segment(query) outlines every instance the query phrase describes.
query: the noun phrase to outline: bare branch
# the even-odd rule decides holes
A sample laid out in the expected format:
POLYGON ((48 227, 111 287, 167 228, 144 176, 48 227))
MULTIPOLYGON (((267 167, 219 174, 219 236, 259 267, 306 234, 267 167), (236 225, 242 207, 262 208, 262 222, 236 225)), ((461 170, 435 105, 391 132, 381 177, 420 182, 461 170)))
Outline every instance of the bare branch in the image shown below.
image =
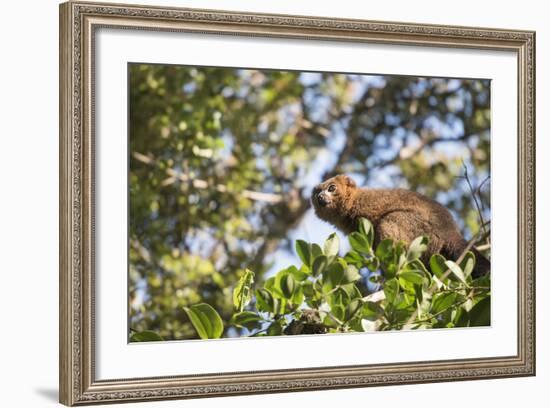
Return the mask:
POLYGON ((483 244, 485 245, 480 245, 475 247, 476 250, 480 251, 484 251, 491 248, 491 244, 483 244))
MULTIPOLYGON (((477 210, 480 224, 482 230, 485 236, 488 236, 487 231, 483 217, 482 210, 480 204, 478 200, 477 193, 479 193, 480 186, 484 184, 482 182, 478 188, 479 189, 474 189, 469 177, 467 167, 463 160, 462 163, 464 170, 464 177, 467 183, 469 188, 477 210)), ((483 181, 485 182, 489 176, 483 181)))
POLYGON ((381 168, 395 163, 400 160, 406 160, 411 159, 422 151, 426 147, 431 146, 437 143, 441 143, 458 142, 464 141, 467 137, 465 136, 461 136, 456 138, 446 138, 442 137, 426 138, 422 139, 417 147, 408 151, 403 152, 403 148, 393 157, 387 160, 378 163, 372 168, 381 168))
MULTIPOLYGON (((214 186, 210 186, 208 182, 205 180, 194 178, 193 179, 186 173, 179 172, 173 169, 170 168, 166 169, 166 173, 169 177, 162 181, 161 185, 166 186, 171 184, 178 180, 185 183, 191 183, 196 189, 206 189, 210 187, 214 188, 217 192, 226 193, 230 192, 226 186, 222 184, 218 184, 214 186)), ((248 190, 244 189, 237 193, 244 197, 256 201, 266 202, 272 204, 276 204, 283 201, 283 196, 279 194, 269 193, 248 190)), ((156 166, 156 162, 155 159, 147 155, 137 152, 133 152, 133 157, 140 162, 150 165, 156 166)))

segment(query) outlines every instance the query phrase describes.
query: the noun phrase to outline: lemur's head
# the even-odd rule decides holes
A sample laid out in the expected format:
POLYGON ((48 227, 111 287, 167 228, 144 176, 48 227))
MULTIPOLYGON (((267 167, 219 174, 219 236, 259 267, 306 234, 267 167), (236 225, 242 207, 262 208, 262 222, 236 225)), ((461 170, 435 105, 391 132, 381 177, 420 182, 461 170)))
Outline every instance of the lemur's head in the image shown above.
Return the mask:
POLYGON ((333 219, 338 213, 342 213, 345 208, 346 204, 349 204, 349 199, 352 194, 357 188, 356 184, 348 175, 337 175, 317 185, 313 190, 312 197, 311 199, 317 216, 322 219, 327 220, 333 219))

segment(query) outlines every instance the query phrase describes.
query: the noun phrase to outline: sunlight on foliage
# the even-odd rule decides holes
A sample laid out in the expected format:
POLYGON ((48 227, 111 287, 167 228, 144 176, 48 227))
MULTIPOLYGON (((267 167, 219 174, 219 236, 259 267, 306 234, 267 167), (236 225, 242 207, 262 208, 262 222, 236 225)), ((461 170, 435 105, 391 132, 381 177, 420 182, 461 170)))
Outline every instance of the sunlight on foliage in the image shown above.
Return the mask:
MULTIPOLYGON (((234 289, 234 302, 235 312, 227 325, 247 329, 250 336, 288 335, 357 332, 380 330, 390 330, 444 328, 490 325, 490 280, 488 276, 472 279, 471 273, 475 264, 475 256, 470 252, 466 252, 458 264, 448 260, 437 254, 430 258, 430 272, 420 259, 427 248, 427 237, 418 237, 406 248, 402 243, 385 240, 373 248, 374 232, 369 220, 361 219, 359 231, 350 235, 351 250, 343 257, 339 256, 338 242, 334 234, 325 241, 324 251, 319 246, 315 249, 305 241, 297 241, 296 249, 303 263, 300 267, 292 266, 282 270, 255 291, 254 301, 247 310, 243 310, 252 299, 253 272, 246 270, 234 289), (381 272, 380 291, 364 297, 355 283, 362 278, 360 271, 381 272)), ((219 338, 223 330, 222 318, 211 306, 199 304, 185 309, 200 338, 219 338)))

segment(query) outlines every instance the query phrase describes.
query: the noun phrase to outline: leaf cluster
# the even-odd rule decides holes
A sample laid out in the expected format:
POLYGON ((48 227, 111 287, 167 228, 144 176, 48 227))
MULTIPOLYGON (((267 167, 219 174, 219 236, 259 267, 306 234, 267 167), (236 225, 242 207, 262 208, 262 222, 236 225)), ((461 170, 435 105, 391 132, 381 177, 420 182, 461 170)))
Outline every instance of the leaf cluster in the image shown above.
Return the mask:
MULTIPOLYGON (((253 289, 254 273, 247 269, 233 289, 234 312, 229 322, 230 326, 247 330, 250 336, 266 336, 323 333, 362 332, 367 331, 464 327, 490 325, 490 276, 473 279, 472 274, 476 261, 473 252, 466 252, 458 264, 438 254, 432 255, 428 267, 420 260, 428 246, 428 237, 420 236, 408 245, 387 239, 375 244, 374 229, 368 219, 360 219, 358 230, 349 235, 350 250, 343 256, 339 255, 340 242, 337 234, 331 234, 321 246, 300 240, 296 241, 296 251, 302 263, 283 269, 265 281, 263 286, 253 289), (378 284, 381 290, 365 296, 356 284, 365 277, 378 284)), ((200 338, 220 338, 224 330, 223 322, 216 310, 204 302, 184 309, 200 338)), ((148 340, 145 335, 134 334, 136 341, 148 340)))

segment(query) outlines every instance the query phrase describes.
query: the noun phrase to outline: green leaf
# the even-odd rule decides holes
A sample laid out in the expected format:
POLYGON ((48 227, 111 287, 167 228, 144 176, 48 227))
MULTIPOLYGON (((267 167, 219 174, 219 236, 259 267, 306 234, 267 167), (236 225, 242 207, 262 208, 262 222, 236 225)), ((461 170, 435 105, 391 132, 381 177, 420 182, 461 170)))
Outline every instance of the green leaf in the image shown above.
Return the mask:
POLYGON ((463 307, 458 309, 453 320, 455 327, 468 327, 469 325, 469 312, 463 307))
POLYGON ((304 267, 300 269, 298 269, 294 266, 290 266, 287 270, 297 281, 304 281, 309 276, 308 271, 309 273, 309 268, 304 267))
POLYGON ((331 294, 328 298, 328 303, 331 308, 335 307, 336 306, 341 306, 343 307, 349 303, 350 298, 348 294, 345 290, 339 288, 331 294))
POLYGON ((347 323, 351 330, 351 331, 356 332, 365 332, 364 328, 362 324, 362 320, 360 317, 360 315, 356 315, 356 316, 349 320, 347 323))
POLYGON ((273 312, 271 312, 275 315, 276 315, 281 313, 281 309, 284 309, 285 303, 286 302, 284 299, 282 300, 275 297, 274 296, 273 312))
MULTIPOLYGON (((331 312, 335 318, 336 317, 339 321, 343 321, 345 316, 345 310, 343 306, 344 305, 335 305, 331 307, 331 312)), ((334 322, 337 323, 339 322, 334 322)))
POLYGON ((361 310, 363 304, 361 299, 354 299, 349 302, 349 303, 346 308, 345 313, 345 321, 348 321, 355 317, 355 316, 359 310, 361 310))
POLYGON ((358 298, 362 298, 363 297, 361 292, 357 286, 353 283, 349 283, 349 284, 342 285, 340 288, 345 291, 348 295, 350 299, 358 298))
POLYGON ((312 281, 308 280, 309 281, 305 281, 302 285, 302 289, 306 297, 311 298, 315 296, 315 290, 314 285, 312 281))
POLYGON ((348 237, 349 242, 352 248, 357 252, 367 254, 371 254, 372 250, 365 235, 358 232, 352 232, 348 237))
POLYGON ((368 219, 364 218, 360 218, 359 221, 359 231, 367 240, 368 246, 371 248, 374 240, 374 229, 371 222, 368 219))
MULTIPOLYGON (((282 288, 283 284, 282 282, 284 277, 289 275, 290 273, 288 268, 280 271, 275 275, 273 284, 269 288, 274 296, 275 297, 279 297, 277 298, 283 299, 287 298, 282 288)), ((267 283, 263 286, 268 289, 267 283)), ((286 282, 286 277, 285 280, 286 282)))
POLYGON ((446 261, 445 263, 447 267, 451 270, 452 274, 450 275, 455 277, 460 281, 464 283, 466 283, 465 277, 463 272, 461 269, 455 262, 451 261, 446 261))
POLYGON ((246 306, 250 303, 252 296, 252 291, 251 287, 254 281, 254 273, 247 268, 244 273, 239 280, 233 292, 233 306, 237 311, 242 312, 246 306))
POLYGON ((446 261, 444 257, 439 254, 435 254, 431 256, 430 261, 430 268, 432 272, 435 276, 441 280, 443 275, 444 275, 448 268, 446 264, 446 261))
POLYGON ((382 260, 385 263, 388 259, 392 260, 394 256, 394 244, 392 240, 390 239, 385 239, 380 242, 377 247, 375 252, 376 256, 382 260))
POLYGON ((277 320, 270 325, 267 330, 267 335, 270 336, 278 336, 282 334, 282 323, 278 320, 277 320))
POLYGON ((268 289, 262 288, 257 290, 256 291, 256 302, 258 310, 264 312, 275 313, 275 301, 273 295, 268 289))
POLYGON ((410 243, 407 255, 407 260, 411 261, 417 259, 427 250, 428 246, 428 237, 424 236, 419 236, 410 243))
POLYGON ((344 260, 349 264, 353 264, 359 266, 363 265, 364 260, 363 256, 357 252, 352 249, 344 256, 344 260))
POLYGON ((423 302, 428 304, 425 305, 426 309, 429 305, 429 303, 425 302, 424 301, 425 298, 429 297, 428 293, 423 290, 423 286, 419 285, 414 285, 414 292, 417 300, 417 304, 419 308, 423 302))
POLYGON ((160 341, 164 341, 164 340, 160 335, 153 331, 147 330, 144 331, 132 333, 130 337, 130 342, 139 342, 160 341))
POLYGON ((313 275, 314 276, 316 277, 322 274, 326 269, 328 265, 328 260, 326 256, 322 255, 318 257, 317 257, 313 263, 312 269, 313 275))
POLYGON ((427 269, 423 262, 418 259, 407 262, 406 265, 405 263, 403 270, 406 271, 418 271, 422 272, 425 276, 426 277, 430 277, 430 276, 427 269))
POLYGON ((216 339, 221 337, 224 329, 223 322, 221 318, 213 307, 205 303, 201 303, 188 307, 183 307, 191 322, 201 339, 216 339))
POLYGON ((262 317, 255 313, 250 311, 246 311, 235 314, 230 321, 233 325, 247 328, 248 330, 252 330, 260 327, 263 320, 262 317))
POLYGON ((377 257, 373 257, 368 259, 367 259, 364 261, 365 265, 369 270, 373 272, 377 271, 380 267, 380 263, 378 258, 377 257))
MULTIPOLYGON (((411 308, 415 303, 416 298, 414 294, 402 292, 398 294, 394 303, 396 307, 397 310, 408 310, 411 314, 415 311, 414 308, 411 308)), ((405 319, 405 316, 400 318, 405 319)))
POLYGON ((399 278, 404 280, 413 284, 422 285, 424 282, 424 274, 420 271, 405 271, 407 272, 402 272, 398 274, 399 278))
POLYGON ((399 291, 399 282, 394 277, 393 279, 387 280, 384 285, 384 293, 388 304, 393 304, 396 299, 397 295, 399 291))
POLYGON ((304 293, 301 286, 297 286, 293 293, 291 299, 290 297, 290 301, 294 307, 298 307, 303 303, 304 299, 304 293))
POLYGON ((325 242, 324 245, 324 254, 328 257, 330 257, 338 255, 339 247, 339 239, 336 233, 332 233, 325 242))
POLYGON ((415 284, 407 280, 402 279, 399 275, 397 278, 401 288, 403 289, 403 291, 409 294, 412 294, 416 296, 416 292, 417 293, 415 289, 416 287, 420 287, 422 285, 415 284))
POLYGON ((344 271, 343 278, 342 276, 341 284, 345 284, 354 282, 360 279, 362 277, 361 276, 358 270, 355 266, 351 265, 347 265, 347 266, 344 271))
POLYGON ((490 326, 491 322, 491 298, 492 297, 488 296, 477 303, 476 303, 469 313, 470 317, 470 326, 490 326))
POLYGON ((311 248, 310 244, 305 241, 301 240, 297 240, 296 243, 296 251, 299 257, 302 261, 303 263, 309 267, 311 267, 312 257, 311 248))
POLYGON ((491 285, 490 275, 489 274, 477 278, 472 281, 472 286, 475 287, 490 287, 491 285))
POLYGON ((471 275, 472 272, 474 268, 476 261, 475 255, 470 251, 468 251, 465 255, 461 262, 460 261, 459 265, 463 272, 466 278, 471 275))
POLYGON ((280 283, 280 287, 282 292, 286 298, 290 299, 296 289, 297 284, 292 274, 286 274, 281 277, 280 283))
POLYGON ((344 266, 339 262, 334 262, 329 265, 325 272, 323 276, 323 291, 327 292, 334 288, 340 284, 344 275, 344 266))
POLYGON ((270 290, 274 287, 275 281, 275 277, 271 276, 273 277, 268 278, 264 283, 264 288, 270 290))
POLYGON ((369 320, 373 321, 378 319, 384 314, 384 310, 380 305, 378 302, 365 302, 362 308, 362 317, 369 320))
POLYGON ((322 255, 323 255, 323 251, 321 247, 318 244, 314 243, 311 246, 311 250, 313 259, 315 259, 322 255))
POLYGON ((440 280, 444 281, 443 276, 448 271, 452 272, 446 275, 446 279, 449 279, 466 283, 465 276, 461 269, 459 265, 452 261, 445 260, 445 258, 439 254, 434 254, 430 259, 430 267, 432 271, 440 280))
POLYGON ((458 296, 456 292, 445 292, 441 293, 437 293, 433 296, 432 301, 431 309, 432 313, 436 314, 441 312, 445 310, 454 304, 458 296))

